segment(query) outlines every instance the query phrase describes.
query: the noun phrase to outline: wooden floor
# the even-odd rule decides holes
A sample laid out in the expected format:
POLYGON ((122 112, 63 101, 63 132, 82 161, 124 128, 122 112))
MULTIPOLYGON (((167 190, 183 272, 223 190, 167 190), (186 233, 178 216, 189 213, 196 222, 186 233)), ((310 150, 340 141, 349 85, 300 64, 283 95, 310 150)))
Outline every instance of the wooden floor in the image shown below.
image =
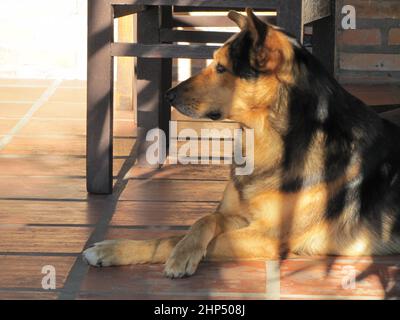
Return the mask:
MULTIPOLYGON (((198 218, 213 211, 217 205, 228 176, 228 167, 223 165, 205 166, 172 166, 153 171, 133 167, 132 149, 135 142, 135 128, 130 111, 117 111, 115 117, 115 148, 114 159, 115 193, 109 196, 88 196, 85 189, 85 84, 77 81, 62 81, 0 80, 0 299, 273 299, 376 299, 400 297, 400 257, 363 258, 300 258, 281 261, 261 261, 234 263, 202 263, 196 275, 187 279, 170 280, 162 277, 162 265, 148 265, 98 269, 89 267, 82 261, 80 252, 89 244, 99 240, 119 238, 142 239, 182 233, 198 218), (52 265, 56 271, 56 290, 42 290, 42 268, 52 265), (349 281, 354 274, 357 278, 353 287, 349 281)), ((197 128, 210 123, 181 121, 179 126, 197 128)), ((370 90, 358 88, 367 100, 370 90)), ((395 89, 390 101, 400 101, 395 89)), ((235 124, 217 124, 221 126, 235 126, 235 124)))

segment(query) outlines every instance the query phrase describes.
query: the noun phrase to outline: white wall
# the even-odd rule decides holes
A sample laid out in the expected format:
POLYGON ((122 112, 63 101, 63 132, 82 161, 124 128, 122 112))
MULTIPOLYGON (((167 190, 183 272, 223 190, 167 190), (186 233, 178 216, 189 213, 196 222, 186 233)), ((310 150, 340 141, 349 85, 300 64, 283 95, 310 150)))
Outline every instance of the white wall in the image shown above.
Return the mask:
POLYGON ((87 0, 0 0, 0 78, 47 78, 86 79, 86 35, 87 29, 86 22, 87 0))

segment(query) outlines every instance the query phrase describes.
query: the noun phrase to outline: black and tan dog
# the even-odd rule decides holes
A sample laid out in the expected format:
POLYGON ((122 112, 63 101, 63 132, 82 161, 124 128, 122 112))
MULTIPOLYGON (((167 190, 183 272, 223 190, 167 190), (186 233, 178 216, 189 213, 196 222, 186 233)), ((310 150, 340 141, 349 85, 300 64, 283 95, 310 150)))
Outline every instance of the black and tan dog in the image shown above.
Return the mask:
POLYGON ((278 28, 262 22, 248 9, 246 17, 231 11, 228 16, 237 23, 241 31, 215 52, 213 62, 199 74, 183 82, 169 91, 167 95, 172 105, 185 114, 195 118, 206 117, 216 120, 222 118, 235 120, 244 127, 253 128, 255 135, 254 172, 248 176, 232 176, 217 211, 198 220, 185 236, 143 241, 118 240, 99 242, 84 252, 85 259, 93 266, 109 266, 144 263, 166 263, 165 274, 169 277, 180 277, 193 274, 202 258, 211 260, 274 259, 290 253, 304 255, 379 255, 400 253, 400 128, 381 118, 360 101, 348 93, 323 69, 318 61, 294 39, 278 28))

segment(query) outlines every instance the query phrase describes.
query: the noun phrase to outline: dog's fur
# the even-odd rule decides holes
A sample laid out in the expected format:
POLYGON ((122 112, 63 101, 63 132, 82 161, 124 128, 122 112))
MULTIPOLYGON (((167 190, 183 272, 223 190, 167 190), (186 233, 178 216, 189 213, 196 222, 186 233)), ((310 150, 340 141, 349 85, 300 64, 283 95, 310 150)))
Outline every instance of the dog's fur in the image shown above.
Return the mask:
POLYGON ((242 31, 226 42, 214 55, 214 61, 199 74, 183 82, 167 93, 171 102, 179 111, 194 118, 207 117, 214 119, 224 118, 237 121, 244 127, 253 128, 255 133, 254 172, 248 176, 232 176, 217 211, 198 220, 185 236, 143 241, 117 240, 98 243, 84 252, 86 260, 94 266, 105 266, 144 263, 166 263, 165 274, 170 277, 180 277, 193 274, 202 258, 213 260, 256 259, 276 259, 291 253, 303 255, 378 255, 400 253, 400 152, 397 144, 400 139, 400 128, 381 118, 373 111, 347 92, 327 73, 316 59, 294 39, 278 28, 262 22, 248 8, 246 17, 232 11, 228 16, 238 24, 242 31))

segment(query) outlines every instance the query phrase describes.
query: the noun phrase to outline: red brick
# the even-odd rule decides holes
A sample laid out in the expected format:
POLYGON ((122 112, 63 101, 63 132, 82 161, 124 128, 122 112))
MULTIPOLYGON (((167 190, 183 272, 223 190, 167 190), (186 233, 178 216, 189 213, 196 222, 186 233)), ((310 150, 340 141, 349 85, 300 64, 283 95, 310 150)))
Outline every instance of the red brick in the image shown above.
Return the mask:
POLYGON ((400 28, 393 28, 389 30, 388 43, 390 45, 400 45, 400 28))
POLYGON ((381 45, 381 33, 379 29, 357 29, 353 30, 351 29, 349 30, 345 30, 340 33, 338 40, 339 44, 346 45, 381 45))
POLYGON ((400 55, 396 54, 360 54, 346 53, 342 53, 340 57, 340 69, 345 70, 371 71, 400 71, 400 55))
POLYGON ((346 5, 351 5, 355 7, 357 19, 363 18, 378 19, 400 19, 400 6, 398 0, 371 0, 367 1, 363 0, 342 0, 337 2, 338 13, 341 13, 341 8, 346 5))

